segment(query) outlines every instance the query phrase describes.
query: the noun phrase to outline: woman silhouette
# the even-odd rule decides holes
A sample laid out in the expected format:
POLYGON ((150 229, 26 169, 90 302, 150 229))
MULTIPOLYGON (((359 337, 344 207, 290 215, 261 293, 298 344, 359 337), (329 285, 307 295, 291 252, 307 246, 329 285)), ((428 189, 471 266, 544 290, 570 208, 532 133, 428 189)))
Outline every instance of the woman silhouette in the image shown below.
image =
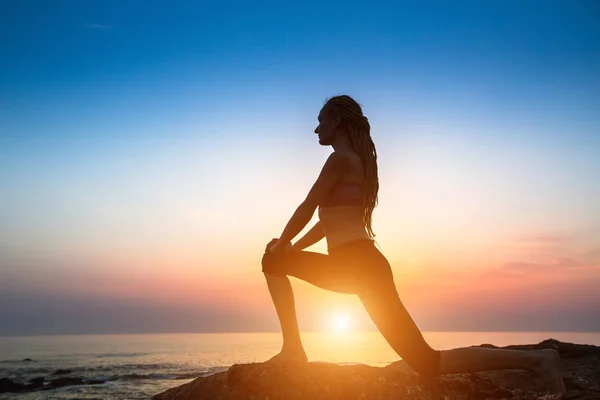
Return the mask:
POLYGON ((262 261, 262 266, 281 326, 283 335, 282 351, 267 362, 308 362, 301 340, 296 317, 293 293, 288 276, 293 276, 327 290, 358 295, 370 317, 389 344, 406 363, 421 375, 432 376, 442 374, 504 369, 522 369, 532 371, 541 377, 548 388, 559 395, 566 391, 561 375, 558 354, 555 350, 525 351, 469 347, 438 351, 431 348, 425 341, 420 331, 399 298, 388 261, 374 245, 371 217, 377 202, 378 187, 377 153, 370 135, 370 125, 359 104, 348 95, 334 96, 326 101, 318 116, 319 123, 315 130, 321 145, 333 147, 333 151, 326 161, 318 178, 305 199, 296 210, 279 238, 273 240, 267 245, 262 261), (319 221, 307 234, 292 245, 291 241, 309 222, 318 207, 319 221), (324 238, 327 242, 328 255, 302 250, 324 238))

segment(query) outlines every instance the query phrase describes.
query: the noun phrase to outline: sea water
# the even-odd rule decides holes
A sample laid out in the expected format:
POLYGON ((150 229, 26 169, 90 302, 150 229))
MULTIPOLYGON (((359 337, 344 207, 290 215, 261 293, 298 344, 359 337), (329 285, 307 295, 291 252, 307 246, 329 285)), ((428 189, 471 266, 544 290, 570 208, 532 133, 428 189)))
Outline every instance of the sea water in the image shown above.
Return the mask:
MULTIPOLYGON (((201 333, 196 334, 82 335, 0 337, 0 378, 5 377, 20 383, 26 383, 34 377, 58 378, 62 376, 77 377, 104 382, 99 384, 69 386, 55 389, 25 393, 0 393, 0 399, 145 399, 170 388, 189 382, 197 377, 224 371, 234 363, 262 362, 278 352, 282 343, 280 333, 201 333), (63 375, 52 375, 59 369, 70 370, 63 375)), ((384 366, 399 359, 378 332, 314 332, 301 334, 309 361, 322 361, 344 364, 362 363, 374 366, 384 366)), ((600 333, 554 332, 425 332, 424 336, 431 346, 437 349, 444 349, 488 343, 500 346, 515 344, 533 344, 549 338, 575 343, 600 345, 600 333)))

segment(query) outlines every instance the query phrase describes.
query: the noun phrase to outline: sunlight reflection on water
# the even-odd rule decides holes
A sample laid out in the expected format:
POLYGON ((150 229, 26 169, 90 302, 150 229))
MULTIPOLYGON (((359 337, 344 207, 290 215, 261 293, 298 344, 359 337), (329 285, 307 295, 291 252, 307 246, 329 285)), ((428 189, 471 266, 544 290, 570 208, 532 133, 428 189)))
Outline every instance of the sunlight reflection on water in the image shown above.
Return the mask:
MULTIPOLYGON (((25 382, 34 377, 49 376, 57 369, 67 369, 71 371, 69 375, 86 379, 99 378, 106 381, 103 385, 80 385, 51 390, 54 399, 98 399, 145 398, 169 388, 183 384, 195 377, 225 370, 234 363, 262 362, 274 355, 280 350, 282 342, 281 333, 227 333, 223 334, 151 334, 129 335, 78 335, 11 337, 0 337, 0 377, 4 376, 19 382, 25 382)), ((309 360, 343 364, 362 363, 374 366, 384 366, 400 359, 378 332, 343 332, 312 332, 302 333, 302 338, 309 360)), ((433 348, 444 349, 488 343, 500 346, 512 344, 532 344, 550 338, 568 342, 600 345, 600 333, 544 332, 427 332, 423 335, 433 348)), ((44 391, 4 397, 34 400, 43 399, 49 392, 44 391)))

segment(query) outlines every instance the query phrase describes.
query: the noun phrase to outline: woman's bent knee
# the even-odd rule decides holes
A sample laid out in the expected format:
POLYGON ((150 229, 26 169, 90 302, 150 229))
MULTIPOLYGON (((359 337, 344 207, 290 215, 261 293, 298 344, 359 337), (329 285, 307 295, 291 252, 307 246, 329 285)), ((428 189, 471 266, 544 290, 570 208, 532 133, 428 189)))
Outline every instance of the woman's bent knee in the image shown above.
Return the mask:
POLYGON ((262 267, 262 271, 263 273, 275 276, 281 276, 286 275, 282 271, 280 258, 276 253, 266 252, 263 256, 261 261, 262 267))

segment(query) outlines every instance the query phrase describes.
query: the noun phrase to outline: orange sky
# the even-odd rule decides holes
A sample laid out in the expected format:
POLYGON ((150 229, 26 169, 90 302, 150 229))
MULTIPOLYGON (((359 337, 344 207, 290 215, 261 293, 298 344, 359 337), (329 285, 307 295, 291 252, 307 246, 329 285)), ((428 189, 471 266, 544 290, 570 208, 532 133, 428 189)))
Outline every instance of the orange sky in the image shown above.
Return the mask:
MULTIPOLYGON (((378 154, 380 193, 372 223, 381 249, 391 263, 402 299, 424 330, 600 330, 600 111, 599 48, 597 11, 591 6, 556 1, 537 8, 504 2, 498 7, 484 3, 428 5, 335 8, 330 2, 262 5, 188 2, 141 9, 137 3, 77 2, 81 7, 62 7, 50 2, 43 8, 9 7, 0 19, 6 42, 0 85, 0 335, 34 333, 171 332, 279 330, 276 316, 261 272, 260 259, 266 243, 279 234, 312 185, 331 150, 320 146, 314 131, 324 99, 337 94, 351 94, 363 107, 378 154), (106 21, 80 20, 85 15, 106 21)), ((294 280, 302 330, 328 329, 337 315, 350 315, 356 329, 372 329, 356 297, 326 293, 294 280)), ((326 251, 323 242, 311 250, 326 251)))

